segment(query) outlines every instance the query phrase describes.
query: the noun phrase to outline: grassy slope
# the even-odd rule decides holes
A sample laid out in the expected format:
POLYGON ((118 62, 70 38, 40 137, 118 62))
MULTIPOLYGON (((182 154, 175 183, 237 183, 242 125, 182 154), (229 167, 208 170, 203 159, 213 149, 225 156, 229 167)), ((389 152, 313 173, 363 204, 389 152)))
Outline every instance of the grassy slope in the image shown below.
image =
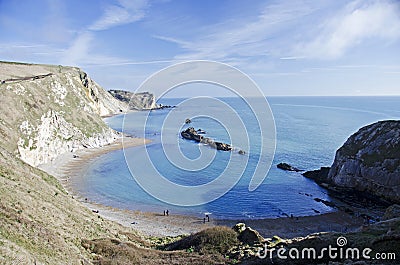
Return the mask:
POLYGON ((150 248, 150 244, 138 235, 135 231, 106 220, 93 213, 65 192, 57 180, 44 172, 30 166, 15 158, 8 152, 0 147, 0 264, 90 264, 94 262, 102 264, 171 264, 171 260, 175 264, 214 264, 212 257, 199 255, 194 253, 158 251, 150 248))
POLYGON ((79 264, 80 260, 91 258, 81 247, 81 238, 92 238, 114 236, 118 236, 119 226, 99 218, 74 200, 66 193, 55 178, 22 162, 3 149, 0 151, 0 192, 1 196, 0 207, 0 242, 1 256, 6 264, 10 264, 12 261, 41 262, 56 264, 64 263, 79 264))

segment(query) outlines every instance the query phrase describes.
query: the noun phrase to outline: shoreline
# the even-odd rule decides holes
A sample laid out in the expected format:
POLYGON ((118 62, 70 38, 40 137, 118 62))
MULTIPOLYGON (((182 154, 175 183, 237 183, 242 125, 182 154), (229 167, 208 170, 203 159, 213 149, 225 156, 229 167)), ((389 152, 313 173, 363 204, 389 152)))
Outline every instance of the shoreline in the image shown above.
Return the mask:
POLYGON ((292 218, 288 217, 255 219, 215 219, 211 218, 210 222, 203 223, 203 219, 195 216, 174 214, 172 213, 168 216, 155 212, 135 211, 117 208, 112 207, 85 200, 82 195, 75 191, 68 181, 72 178, 77 178, 81 177, 86 165, 103 154, 124 148, 139 146, 151 142, 147 139, 130 137, 122 137, 113 143, 99 148, 81 149, 73 153, 64 153, 51 162, 38 167, 56 177, 71 196, 80 202, 94 213, 102 217, 138 231, 145 236, 154 236, 161 237, 195 233, 207 228, 222 225, 231 227, 237 223, 242 222, 256 230, 264 237, 268 238, 277 235, 284 238, 288 238, 297 237, 319 232, 342 232, 342 233, 354 231, 363 225, 363 219, 348 214, 343 211, 336 211, 319 215, 298 217, 292 218))
POLYGON ((57 178, 68 193, 73 198, 77 200, 83 205, 94 213, 104 218, 118 223, 123 226, 131 228, 141 233, 145 236, 155 237, 175 236, 194 233, 209 227, 215 226, 214 222, 206 222, 204 225, 202 219, 194 216, 172 214, 165 216, 161 213, 122 209, 100 204, 92 201, 88 201, 84 196, 75 190, 73 186, 70 182, 71 179, 81 178, 87 165, 100 156, 116 150, 144 145, 151 142, 147 139, 124 136, 118 139, 113 143, 102 147, 96 148, 80 149, 73 153, 71 152, 62 154, 52 161, 46 164, 39 165, 38 168, 57 178))
POLYGON ((65 185, 69 178, 74 177, 82 171, 77 172, 76 173, 77 169, 82 169, 81 166, 89 163, 100 156, 107 153, 125 148, 134 147, 144 145, 151 142, 150 140, 142 138, 133 137, 129 136, 123 136, 112 143, 101 147, 93 148, 80 149, 75 152, 67 152, 62 154, 58 156, 52 161, 48 163, 39 165, 38 168, 52 175, 62 182, 64 188, 70 187, 65 185))

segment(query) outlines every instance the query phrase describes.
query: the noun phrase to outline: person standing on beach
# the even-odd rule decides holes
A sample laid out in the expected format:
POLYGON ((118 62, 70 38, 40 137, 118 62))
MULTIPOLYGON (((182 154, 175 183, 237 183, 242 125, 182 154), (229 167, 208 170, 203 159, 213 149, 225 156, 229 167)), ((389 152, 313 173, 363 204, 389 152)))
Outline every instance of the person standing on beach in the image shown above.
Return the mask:
POLYGON ((165 213, 166 213, 167 216, 169 216, 169 210, 167 209, 165 213))

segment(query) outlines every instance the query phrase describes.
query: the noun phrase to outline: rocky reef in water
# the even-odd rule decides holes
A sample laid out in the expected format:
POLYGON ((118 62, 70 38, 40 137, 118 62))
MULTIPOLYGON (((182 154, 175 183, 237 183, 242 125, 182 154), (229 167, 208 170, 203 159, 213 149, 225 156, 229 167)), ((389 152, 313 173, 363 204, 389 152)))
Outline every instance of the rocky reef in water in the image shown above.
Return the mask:
POLYGON ((305 171, 300 169, 299 169, 289 164, 285 163, 279 163, 277 166, 277 168, 287 171, 291 171, 298 172, 305 171))
POLYGON ((192 127, 190 127, 185 130, 181 132, 181 136, 185 139, 190 140, 194 140, 194 141, 206 144, 218 150, 227 151, 232 151, 233 149, 234 148, 230 145, 225 143, 215 141, 210 138, 204 136, 199 134, 199 133, 204 134, 202 130, 197 130, 197 131, 192 127))

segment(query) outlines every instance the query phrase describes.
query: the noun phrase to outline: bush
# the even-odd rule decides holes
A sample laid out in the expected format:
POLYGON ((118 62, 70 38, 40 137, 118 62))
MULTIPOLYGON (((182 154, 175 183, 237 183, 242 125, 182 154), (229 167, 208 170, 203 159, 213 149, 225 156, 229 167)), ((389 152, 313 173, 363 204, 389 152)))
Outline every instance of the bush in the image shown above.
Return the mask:
POLYGON ((236 232, 230 228, 222 226, 216 226, 218 227, 209 228, 170 244, 166 246, 166 250, 193 250, 200 253, 205 254, 214 254, 219 253, 223 255, 228 253, 229 249, 238 243, 237 236, 236 232))

